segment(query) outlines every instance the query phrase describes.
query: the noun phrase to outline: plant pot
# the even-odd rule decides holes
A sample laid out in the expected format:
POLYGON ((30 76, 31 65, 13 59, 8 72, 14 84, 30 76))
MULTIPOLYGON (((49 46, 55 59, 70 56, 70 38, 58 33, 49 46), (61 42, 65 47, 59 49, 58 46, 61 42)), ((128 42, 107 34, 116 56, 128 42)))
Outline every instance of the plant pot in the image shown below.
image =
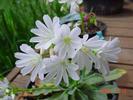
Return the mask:
POLYGON ((108 96, 108 100, 118 100, 118 94, 109 94, 108 96))
MULTIPOLYGON (((100 21, 97 21, 97 26, 95 26, 93 25, 88 28, 84 27, 85 32, 82 33, 87 34, 88 34, 90 39, 92 37, 98 34, 96 33, 99 31, 101 31, 103 36, 105 36, 105 34, 107 29, 107 25, 104 23, 100 21), (88 30, 89 30, 89 31, 88 32, 88 30)), ((80 35, 81 39, 83 36, 84 35, 80 35)))
POLYGON ((124 0, 83 0, 84 2, 85 11, 88 12, 90 12, 93 8, 93 12, 94 12, 98 15, 107 15, 119 13, 122 11, 124 3, 124 0))

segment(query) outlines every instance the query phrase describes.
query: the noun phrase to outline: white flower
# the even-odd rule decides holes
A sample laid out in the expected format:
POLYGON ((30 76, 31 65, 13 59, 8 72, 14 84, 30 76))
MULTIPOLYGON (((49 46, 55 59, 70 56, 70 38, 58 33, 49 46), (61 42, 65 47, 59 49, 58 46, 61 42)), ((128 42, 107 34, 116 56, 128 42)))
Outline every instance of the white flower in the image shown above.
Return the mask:
POLYGON ((53 2, 55 0, 48 0, 49 2, 53 2))
POLYGON ((36 24, 37 28, 33 29, 31 29, 31 32, 35 34, 36 35, 37 35, 36 37, 32 37, 30 40, 30 42, 32 42, 39 43, 34 47, 37 49, 48 49, 51 45, 52 44, 53 44, 55 39, 57 36, 59 32, 60 26, 59 22, 60 22, 58 17, 54 17, 52 21, 51 19, 48 15, 44 15, 43 18, 43 19, 45 23, 44 25, 42 22, 38 21, 36 21, 36 24))
POLYGON ((61 58, 63 57, 56 56, 52 56, 52 57, 45 60, 45 63, 47 67, 46 66, 47 73, 48 73, 44 79, 45 82, 48 82, 54 79, 55 79, 55 85, 59 85, 62 80, 63 79, 65 83, 69 84, 69 78, 68 80, 69 75, 73 80, 79 80, 79 77, 76 71, 78 70, 78 66, 75 64, 71 62, 67 59, 61 58))
POLYGON ((79 4, 80 4, 84 1, 82 0, 59 0, 59 3, 67 3, 68 5, 69 7, 70 5, 70 13, 74 13, 78 11, 79 9, 79 4))
POLYGON ((84 37, 82 41, 84 46, 85 46, 92 50, 92 49, 96 49, 100 48, 103 44, 107 42, 106 40, 102 40, 98 37, 100 36, 95 36, 89 39, 88 38, 89 36, 88 35, 84 35, 84 37))
POLYGON ((92 50, 95 49, 96 49, 102 46, 105 42, 104 40, 100 40, 98 36, 93 37, 89 39, 88 38, 89 36, 88 35, 84 35, 82 41, 82 48, 78 51, 76 55, 73 59, 73 61, 79 65, 80 69, 86 68, 89 72, 91 71, 93 62, 95 62, 95 55, 94 55, 92 50))
POLYGON ((109 72, 110 71, 108 62, 117 62, 118 58, 118 54, 121 52, 121 48, 119 46, 120 42, 118 38, 114 38, 114 39, 107 42, 100 48, 97 50, 96 51, 96 55, 97 59, 96 57, 97 62, 96 60, 96 65, 98 69, 103 75, 107 75, 109 72))
POLYGON ((80 40, 79 35, 81 32, 80 28, 77 27, 75 28, 71 31, 70 32, 70 28, 66 25, 62 25, 61 30, 60 36, 58 37, 55 43, 55 49, 54 47, 55 52, 57 52, 60 56, 64 57, 68 56, 66 57, 73 58, 77 52, 81 47, 82 46, 81 39, 80 40))
POLYGON ((9 87, 10 89, 9 84, 9 83, 7 79, 6 78, 2 81, 0 81, 0 100, 14 100, 15 95, 14 94, 10 92, 9 87))
POLYGON ((41 75, 40 70, 45 67, 44 62, 43 64, 42 56, 34 51, 31 47, 26 44, 22 44, 20 47, 20 48, 23 53, 19 52, 15 53, 15 57, 18 59, 20 59, 16 61, 16 65, 18 68, 22 68, 21 71, 22 75, 26 75, 30 73, 31 72, 32 72, 31 75, 31 81, 34 82, 36 77, 37 77, 38 74, 40 78, 41 75))

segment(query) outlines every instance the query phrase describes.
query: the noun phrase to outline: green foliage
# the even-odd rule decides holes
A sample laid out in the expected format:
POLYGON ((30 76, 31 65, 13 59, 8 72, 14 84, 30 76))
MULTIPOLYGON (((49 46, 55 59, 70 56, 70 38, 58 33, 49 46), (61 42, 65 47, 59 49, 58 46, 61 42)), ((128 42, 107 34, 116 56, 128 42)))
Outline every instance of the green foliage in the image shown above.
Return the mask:
POLYGON ((48 3, 47 0, 0 0, 0 74, 1 72, 0 76, 6 73, 12 69, 15 65, 14 62, 15 64, 14 52, 19 51, 18 48, 20 44, 25 43, 29 44, 29 40, 32 35, 30 32, 30 29, 36 26, 34 24, 36 20, 42 20, 42 18, 44 14, 48 14, 52 17, 55 16, 59 16, 59 17, 63 16, 68 12, 61 12, 60 10, 61 6, 56 0, 52 3, 48 3))
POLYGON ((58 87, 54 86, 55 85, 51 85, 45 84, 43 87, 43 85, 33 92, 33 94, 39 97, 40 97, 40 94, 45 94, 46 96, 44 97, 49 97, 45 99, 48 100, 108 100, 107 94, 116 94, 120 92, 120 89, 115 84, 111 84, 107 81, 112 81, 112 80, 120 78, 124 73, 125 75, 125 71, 120 69, 116 69, 111 71, 109 75, 104 77, 101 74, 97 73, 87 73, 85 69, 81 71, 81 76, 79 81, 70 80, 69 79, 70 83, 68 86, 64 86, 64 84, 62 84, 58 87), (49 95, 50 93, 51 95, 51 96, 49 95))
POLYGON ((113 72, 112 70, 108 76, 105 76, 105 80, 108 81, 116 80, 117 79, 121 77, 125 74, 126 74, 126 71, 123 69, 117 69, 119 68, 113 70, 113 72))

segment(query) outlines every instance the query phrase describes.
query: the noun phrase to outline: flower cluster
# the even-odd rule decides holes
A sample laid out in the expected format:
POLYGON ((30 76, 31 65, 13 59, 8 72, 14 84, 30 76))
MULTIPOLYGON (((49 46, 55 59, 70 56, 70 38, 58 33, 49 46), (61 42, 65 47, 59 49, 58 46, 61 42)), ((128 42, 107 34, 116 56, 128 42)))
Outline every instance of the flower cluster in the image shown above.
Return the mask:
POLYGON ((0 100, 14 100, 15 95, 12 93, 11 92, 9 88, 10 88, 9 85, 9 83, 7 79, 6 78, 2 81, 0 81, 0 100))
MULTIPOLYGON (((115 37, 112 41, 111 38, 109 41, 105 40, 101 40, 98 36, 95 36, 89 39, 89 35, 83 35, 83 38, 78 37, 81 33, 81 29, 78 27, 71 28, 66 24, 61 25, 60 23, 60 19, 58 17, 54 17, 52 20, 48 15, 44 15, 43 18, 44 23, 40 21, 36 21, 36 28, 32 29, 31 28, 31 32, 36 35, 30 39, 30 42, 36 43, 35 48, 32 48, 26 44, 22 44, 20 47, 21 52, 19 52, 15 53, 15 57, 19 60, 16 61, 16 66, 20 68, 21 68, 21 73, 24 75, 31 73, 31 81, 34 82, 37 76, 42 80, 44 80, 44 82, 54 82, 56 86, 57 85, 58 85, 63 81, 67 84, 69 84, 69 80, 70 78, 76 81, 80 79, 80 70, 86 69, 89 72, 91 72, 93 67, 99 71, 103 76, 108 75, 110 70, 109 67, 108 62, 116 62, 118 58, 118 54, 119 54, 121 50, 119 46, 119 39, 115 37)), ((70 1, 68 0, 60 0, 61 3, 65 2, 70 1)), ((81 0, 71 0, 72 1, 81 2, 81 0)))

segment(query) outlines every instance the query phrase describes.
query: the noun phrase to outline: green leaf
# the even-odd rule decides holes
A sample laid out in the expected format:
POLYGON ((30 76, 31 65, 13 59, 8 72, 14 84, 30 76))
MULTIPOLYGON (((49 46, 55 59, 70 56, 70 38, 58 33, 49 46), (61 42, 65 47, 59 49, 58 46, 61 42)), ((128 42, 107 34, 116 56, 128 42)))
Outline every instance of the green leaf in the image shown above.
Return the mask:
POLYGON ((48 85, 43 85, 45 86, 42 86, 38 88, 34 89, 33 93, 36 97, 37 96, 41 94, 47 95, 48 94, 54 92, 61 91, 61 89, 53 85, 47 86, 48 85))
POLYGON ((105 86, 101 86, 98 90, 95 91, 103 94, 114 94, 112 93, 116 94, 120 93, 120 89, 116 86, 118 85, 103 85, 105 86))
POLYGON ((108 100, 108 98, 106 94, 96 93, 97 94, 93 95, 94 98, 92 99, 97 100, 108 100))
POLYGON ((82 91, 78 89, 78 91, 77 91, 79 96, 80 96, 81 99, 79 100, 89 100, 87 95, 82 92, 82 91))
POLYGON ((81 82, 82 83, 89 85, 91 85, 99 83, 104 81, 104 80, 103 76, 97 73, 90 75, 84 78, 81 82))
POLYGON ((52 97, 48 97, 47 99, 44 100, 68 100, 68 94, 65 92, 61 93, 56 93, 51 96, 52 97))
POLYGON ((119 68, 113 70, 113 72, 112 70, 108 76, 105 76, 105 81, 110 81, 115 80, 121 77, 125 74, 126 74, 126 71, 122 69, 117 69, 119 68))

